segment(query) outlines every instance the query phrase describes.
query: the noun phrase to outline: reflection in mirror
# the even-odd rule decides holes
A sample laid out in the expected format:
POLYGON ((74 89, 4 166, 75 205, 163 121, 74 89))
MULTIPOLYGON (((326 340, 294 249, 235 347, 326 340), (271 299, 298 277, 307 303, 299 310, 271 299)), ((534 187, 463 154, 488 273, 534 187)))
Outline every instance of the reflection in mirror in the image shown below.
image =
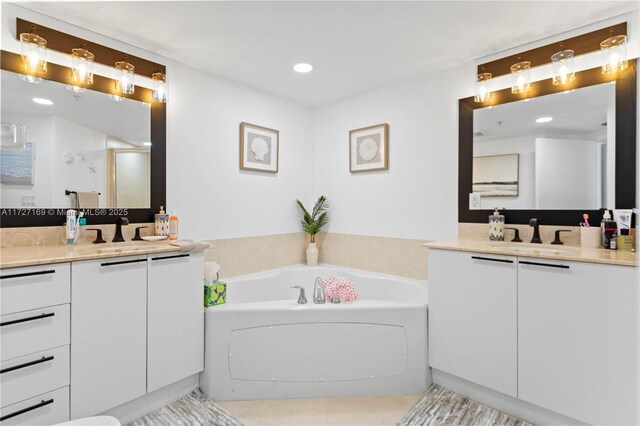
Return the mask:
POLYGON ((607 83, 554 94, 474 110, 473 163, 473 191, 481 194, 481 207, 486 210, 497 206, 509 209, 594 210, 607 206, 614 206, 615 186, 615 83, 607 83))
POLYGON ((8 208, 150 208, 150 109, 148 104, 123 98, 114 98, 100 92, 89 90, 79 93, 68 90, 65 84, 50 81, 34 84, 20 80, 17 74, 7 71, 1 71, 1 119, 3 131, 3 141, 0 150, 0 207, 8 208), (9 133, 5 136, 4 128, 11 130, 12 126, 24 126, 25 142, 22 146, 10 143, 9 133))

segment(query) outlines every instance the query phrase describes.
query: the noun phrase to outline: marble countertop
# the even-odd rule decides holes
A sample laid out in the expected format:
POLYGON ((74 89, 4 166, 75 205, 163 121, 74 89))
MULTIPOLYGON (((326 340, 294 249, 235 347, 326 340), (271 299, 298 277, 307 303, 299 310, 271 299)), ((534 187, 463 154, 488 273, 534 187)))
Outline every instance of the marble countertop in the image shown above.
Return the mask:
POLYGON ((456 240, 441 241, 426 243, 425 246, 429 248, 458 251, 475 252, 536 258, 606 264, 637 267, 637 257, 635 252, 616 250, 610 250, 598 248, 583 248, 579 246, 504 242, 474 239, 454 239, 456 240))
POLYGON ((117 257, 180 251, 180 247, 171 245, 166 241, 156 242, 135 241, 131 242, 96 244, 64 245, 47 245, 10 247, 0 248, 0 269, 48 264, 117 257))

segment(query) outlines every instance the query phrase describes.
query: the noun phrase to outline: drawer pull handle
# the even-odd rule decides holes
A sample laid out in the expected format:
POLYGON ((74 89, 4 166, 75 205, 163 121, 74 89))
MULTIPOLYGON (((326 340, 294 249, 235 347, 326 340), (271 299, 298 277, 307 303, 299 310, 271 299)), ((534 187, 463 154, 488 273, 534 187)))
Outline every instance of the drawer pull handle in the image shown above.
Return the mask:
POLYGON ((0 374, 2 374, 17 370, 28 367, 46 362, 54 360, 54 356, 49 356, 47 357, 43 357, 40 359, 21 364, 0 370, 0 374))
POLYGON ((132 260, 118 261, 101 263, 101 267, 110 266, 119 265, 137 263, 142 262, 146 262, 147 259, 136 259, 132 260))
POLYGON ((477 260, 490 261, 503 263, 507 263, 511 264, 515 262, 513 260, 503 259, 490 258, 478 256, 471 256, 471 258, 477 260))
POLYGON ((171 259, 188 257, 191 255, 189 254, 177 254, 179 255, 175 255, 160 257, 153 257, 152 260, 153 261, 171 259))
POLYGON ((55 313, 43 313, 43 314, 31 317, 29 317, 13 320, 0 323, 0 327, 16 324, 31 321, 43 319, 55 316, 55 313))
POLYGON ((0 417, 0 422, 26 413, 37 409, 53 403, 55 399, 51 399, 47 400, 43 400, 39 403, 29 407, 17 411, 13 413, 8 414, 4 416, 0 417))
POLYGON ((519 261, 520 264, 535 266, 539 266, 555 268, 564 269, 570 269, 570 266, 561 264, 550 264, 537 262, 523 261, 519 261))
POLYGON ((30 272, 26 273, 22 273, 6 275, 0 276, 0 279, 4 279, 17 278, 24 277, 41 275, 54 274, 56 270, 44 270, 42 271, 30 272))

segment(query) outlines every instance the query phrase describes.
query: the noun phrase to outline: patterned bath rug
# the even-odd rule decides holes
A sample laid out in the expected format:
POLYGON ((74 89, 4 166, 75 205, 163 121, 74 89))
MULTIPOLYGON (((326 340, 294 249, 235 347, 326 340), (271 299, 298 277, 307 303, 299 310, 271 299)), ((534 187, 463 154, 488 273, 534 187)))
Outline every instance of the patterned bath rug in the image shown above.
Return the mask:
POLYGON ((434 384, 427 391, 424 397, 399 421, 398 426, 455 426, 459 425, 478 426, 495 426, 499 425, 510 426, 532 426, 531 424, 522 420, 469 399, 463 396, 445 389, 434 384))
POLYGON ((215 404, 213 400, 207 398, 199 388, 185 397, 160 409, 146 415, 130 423, 129 426, 243 426, 240 422, 234 418, 223 409, 215 404))

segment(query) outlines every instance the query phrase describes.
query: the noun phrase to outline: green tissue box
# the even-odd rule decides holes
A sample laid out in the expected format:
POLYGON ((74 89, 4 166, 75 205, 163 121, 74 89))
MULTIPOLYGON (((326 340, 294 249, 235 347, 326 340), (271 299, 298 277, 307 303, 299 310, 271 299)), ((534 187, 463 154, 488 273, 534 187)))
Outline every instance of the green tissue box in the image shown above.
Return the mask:
POLYGON ((223 304, 226 302, 226 283, 219 281, 217 281, 211 284, 205 284, 204 287, 205 298, 204 302, 204 306, 207 307, 223 304))

